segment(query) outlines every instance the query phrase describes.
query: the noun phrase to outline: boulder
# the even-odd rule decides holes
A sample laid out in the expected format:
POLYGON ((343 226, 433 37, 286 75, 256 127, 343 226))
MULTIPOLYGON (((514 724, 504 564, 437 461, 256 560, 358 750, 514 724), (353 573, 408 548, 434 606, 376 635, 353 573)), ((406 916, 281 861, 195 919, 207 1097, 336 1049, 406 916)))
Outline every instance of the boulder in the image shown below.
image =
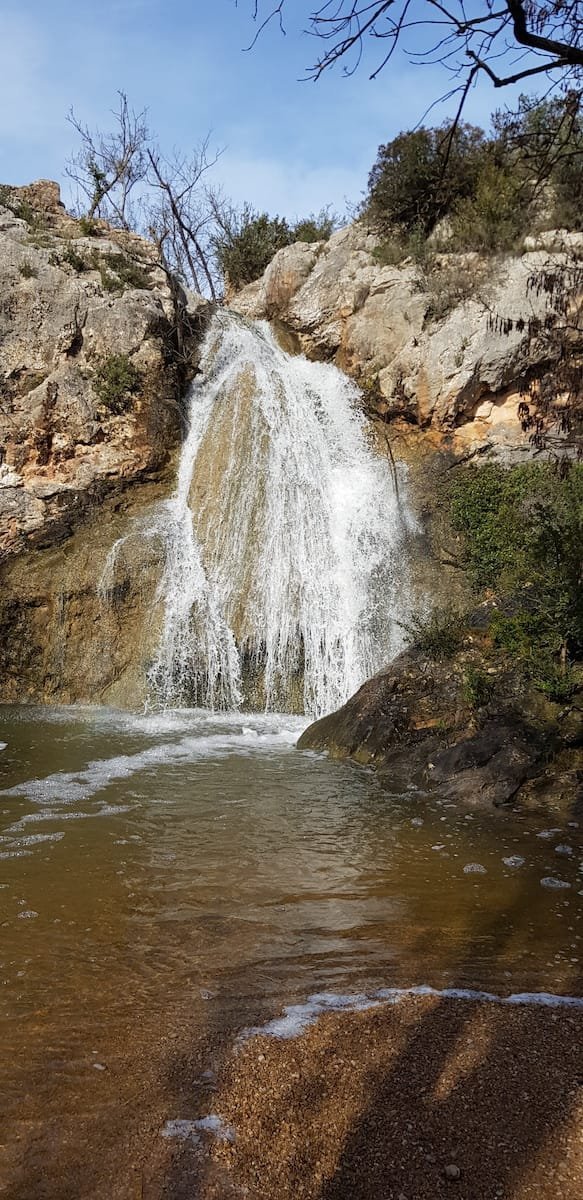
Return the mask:
POLYGON ((571 808, 582 791, 580 706, 583 699, 583 686, 568 707, 543 703, 511 661, 501 661, 475 627, 454 657, 436 661, 414 647, 399 656, 390 666, 365 683, 343 707, 310 725, 297 743, 300 750, 324 751, 334 758, 349 759, 387 774, 392 790, 414 786, 471 807, 503 806, 518 801, 541 806, 563 792, 571 808), (487 672, 493 683, 489 701, 478 709, 473 707, 465 686, 468 670, 487 672), (548 761, 554 754, 563 756, 560 767, 549 773, 548 761), (573 718, 580 729, 576 745, 571 737, 573 718))

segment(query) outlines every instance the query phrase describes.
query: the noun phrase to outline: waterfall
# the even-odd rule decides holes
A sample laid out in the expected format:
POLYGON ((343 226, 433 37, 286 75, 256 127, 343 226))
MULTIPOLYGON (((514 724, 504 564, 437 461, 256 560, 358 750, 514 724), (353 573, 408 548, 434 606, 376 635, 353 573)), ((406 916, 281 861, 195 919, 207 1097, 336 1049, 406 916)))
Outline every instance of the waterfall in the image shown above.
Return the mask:
MULTIPOLYGON (((266 322, 252 323, 222 311, 214 317, 203 344, 199 375, 189 393, 189 431, 182 448, 175 493, 155 509, 130 536, 161 539, 165 562, 157 597, 162 609, 161 635, 149 675, 153 696, 162 704, 192 703, 211 708, 238 708, 243 702, 268 709, 295 708, 314 716, 335 709, 394 654, 400 640, 395 618, 396 590, 403 573, 401 543, 410 520, 387 461, 371 448, 356 386, 335 367, 284 353, 266 322)), ((122 541, 111 550, 101 586, 106 594, 113 584, 122 541)))

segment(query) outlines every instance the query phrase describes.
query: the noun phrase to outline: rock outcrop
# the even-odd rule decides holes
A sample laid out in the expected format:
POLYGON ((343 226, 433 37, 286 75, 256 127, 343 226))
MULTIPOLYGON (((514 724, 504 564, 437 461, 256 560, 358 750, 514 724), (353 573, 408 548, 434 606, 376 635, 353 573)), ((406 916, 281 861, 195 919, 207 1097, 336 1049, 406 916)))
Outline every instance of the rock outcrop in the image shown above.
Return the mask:
POLYGON ((145 561, 138 548, 117 586, 124 591, 124 604, 103 606, 97 588, 111 542, 126 532, 133 517, 170 489, 175 457, 183 433, 183 397, 196 360, 196 348, 205 319, 206 303, 194 297, 181 297, 180 321, 189 338, 186 354, 178 352, 176 299, 156 261, 153 247, 135 235, 112 229, 103 222, 79 222, 64 212, 57 184, 42 181, 24 188, 0 189, 0 700, 92 700, 139 701, 157 621, 152 610, 157 579, 155 547, 145 561))
POLYGON ((91 227, 91 236, 61 207, 57 185, 43 181, 3 196, 12 206, 0 208, 0 556, 30 545, 48 545, 77 527, 82 514, 108 493, 138 480, 160 476, 180 438, 180 401, 183 384, 173 357, 174 305, 164 274, 156 265, 152 246, 133 235, 110 229, 102 223, 91 227), (125 365, 132 388, 123 391, 125 365))
POLYGON ((556 807, 578 816, 583 810, 582 732, 583 680, 569 704, 554 704, 530 687, 513 662, 496 652, 487 634, 488 605, 476 611, 461 649, 452 657, 437 661, 416 647, 400 655, 390 666, 364 684, 342 708, 312 724, 300 738, 299 749, 324 750, 334 757, 373 767, 389 776, 393 790, 414 785, 448 800, 479 807, 515 803, 556 807))
POLYGON ((523 253, 484 260, 476 254, 434 254, 430 272, 409 259, 397 266, 381 265, 378 239, 357 224, 335 233, 328 242, 290 245, 277 253, 260 280, 245 287, 231 302, 233 308, 249 316, 276 320, 296 336, 299 347, 309 356, 333 360, 361 383, 371 407, 380 417, 403 420, 444 434, 457 454, 492 447, 499 456, 530 453, 529 441, 516 417, 521 387, 549 363, 549 338, 532 336, 532 328, 543 327, 553 301, 549 278, 574 263, 583 248, 583 235, 557 232, 526 239, 523 253))

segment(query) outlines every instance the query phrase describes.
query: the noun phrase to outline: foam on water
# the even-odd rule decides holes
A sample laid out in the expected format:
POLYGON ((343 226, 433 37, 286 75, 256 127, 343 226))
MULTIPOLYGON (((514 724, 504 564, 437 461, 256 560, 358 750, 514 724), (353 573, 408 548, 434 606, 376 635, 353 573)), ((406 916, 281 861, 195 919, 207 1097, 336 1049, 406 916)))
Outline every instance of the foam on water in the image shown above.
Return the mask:
MULTIPOLYGON (((357 387, 335 367, 284 353, 266 322, 250 323, 232 314, 218 313, 211 324, 202 349, 200 375, 192 386, 189 402, 189 430, 181 455, 175 493, 129 534, 162 545, 165 564, 156 599, 162 609, 162 630, 150 676, 153 693, 163 705, 193 703, 214 709, 236 710, 241 704, 249 675, 256 680, 266 709, 297 707, 296 690, 303 689, 303 711, 315 717, 340 705, 396 652, 403 638, 396 617, 395 591, 405 573, 400 548, 404 532, 414 525, 389 462, 371 449, 357 387)), ((110 552, 100 585, 104 601, 114 594, 117 566, 128 538, 117 540, 110 552)))
POLYGON ((232 754, 244 755, 259 752, 263 755, 293 747, 304 722, 277 715, 269 719, 262 716, 255 721, 246 715, 244 724, 239 720, 238 725, 234 725, 233 716, 223 720, 224 728, 216 732, 203 733, 203 729, 216 727, 217 719, 205 713, 205 721, 197 733, 174 742, 159 742, 133 754, 120 755, 93 761, 76 772, 58 772, 43 779, 32 779, 0 791, 0 796, 16 796, 25 798, 36 804, 47 805, 74 804, 94 795, 116 782, 157 766, 210 759, 220 759, 232 754))
POLYGON ((263 1025, 249 1028, 242 1031, 239 1042, 255 1036, 266 1036, 287 1040, 299 1036, 327 1012, 358 1012, 388 1004, 396 1004, 415 996, 497 1004, 507 1006, 532 1006, 555 1008, 583 1009, 583 997, 568 996, 542 992, 525 992, 504 996, 486 991, 460 988, 449 988, 439 989, 426 985, 418 985, 406 988, 398 987, 381 988, 369 994, 360 993, 352 995, 329 993, 317 993, 307 999, 306 1003, 284 1006, 283 1015, 273 1019, 263 1025))

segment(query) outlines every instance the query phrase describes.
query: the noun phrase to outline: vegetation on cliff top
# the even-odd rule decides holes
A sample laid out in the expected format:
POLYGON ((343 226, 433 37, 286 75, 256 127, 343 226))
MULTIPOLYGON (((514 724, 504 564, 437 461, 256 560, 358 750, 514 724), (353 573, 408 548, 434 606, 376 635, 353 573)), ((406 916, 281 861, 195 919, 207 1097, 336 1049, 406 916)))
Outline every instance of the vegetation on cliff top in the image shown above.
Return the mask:
POLYGON ((244 205, 241 210, 223 208, 218 229, 214 237, 214 246, 218 262, 224 278, 231 287, 238 288, 260 277, 277 251, 297 241, 309 243, 328 240, 335 227, 336 219, 327 209, 292 223, 280 217, 271 217, 266 213, 258 213, 249 205, 244 205))
POLYGON ((361 214, 384 239, 384 255, 393 261, 419 254, 430 235, 434 244, 449 250, 490 252, 512 249, 527 232, 559 227, 577 230, 583 229, 583 122, 579 103, 560 98, 540 100, 522 96, 516 111, 495 113, 490 135, 475 126, 460 124, 404 132, 380 147, 368 181, 368 193, 361 214))

